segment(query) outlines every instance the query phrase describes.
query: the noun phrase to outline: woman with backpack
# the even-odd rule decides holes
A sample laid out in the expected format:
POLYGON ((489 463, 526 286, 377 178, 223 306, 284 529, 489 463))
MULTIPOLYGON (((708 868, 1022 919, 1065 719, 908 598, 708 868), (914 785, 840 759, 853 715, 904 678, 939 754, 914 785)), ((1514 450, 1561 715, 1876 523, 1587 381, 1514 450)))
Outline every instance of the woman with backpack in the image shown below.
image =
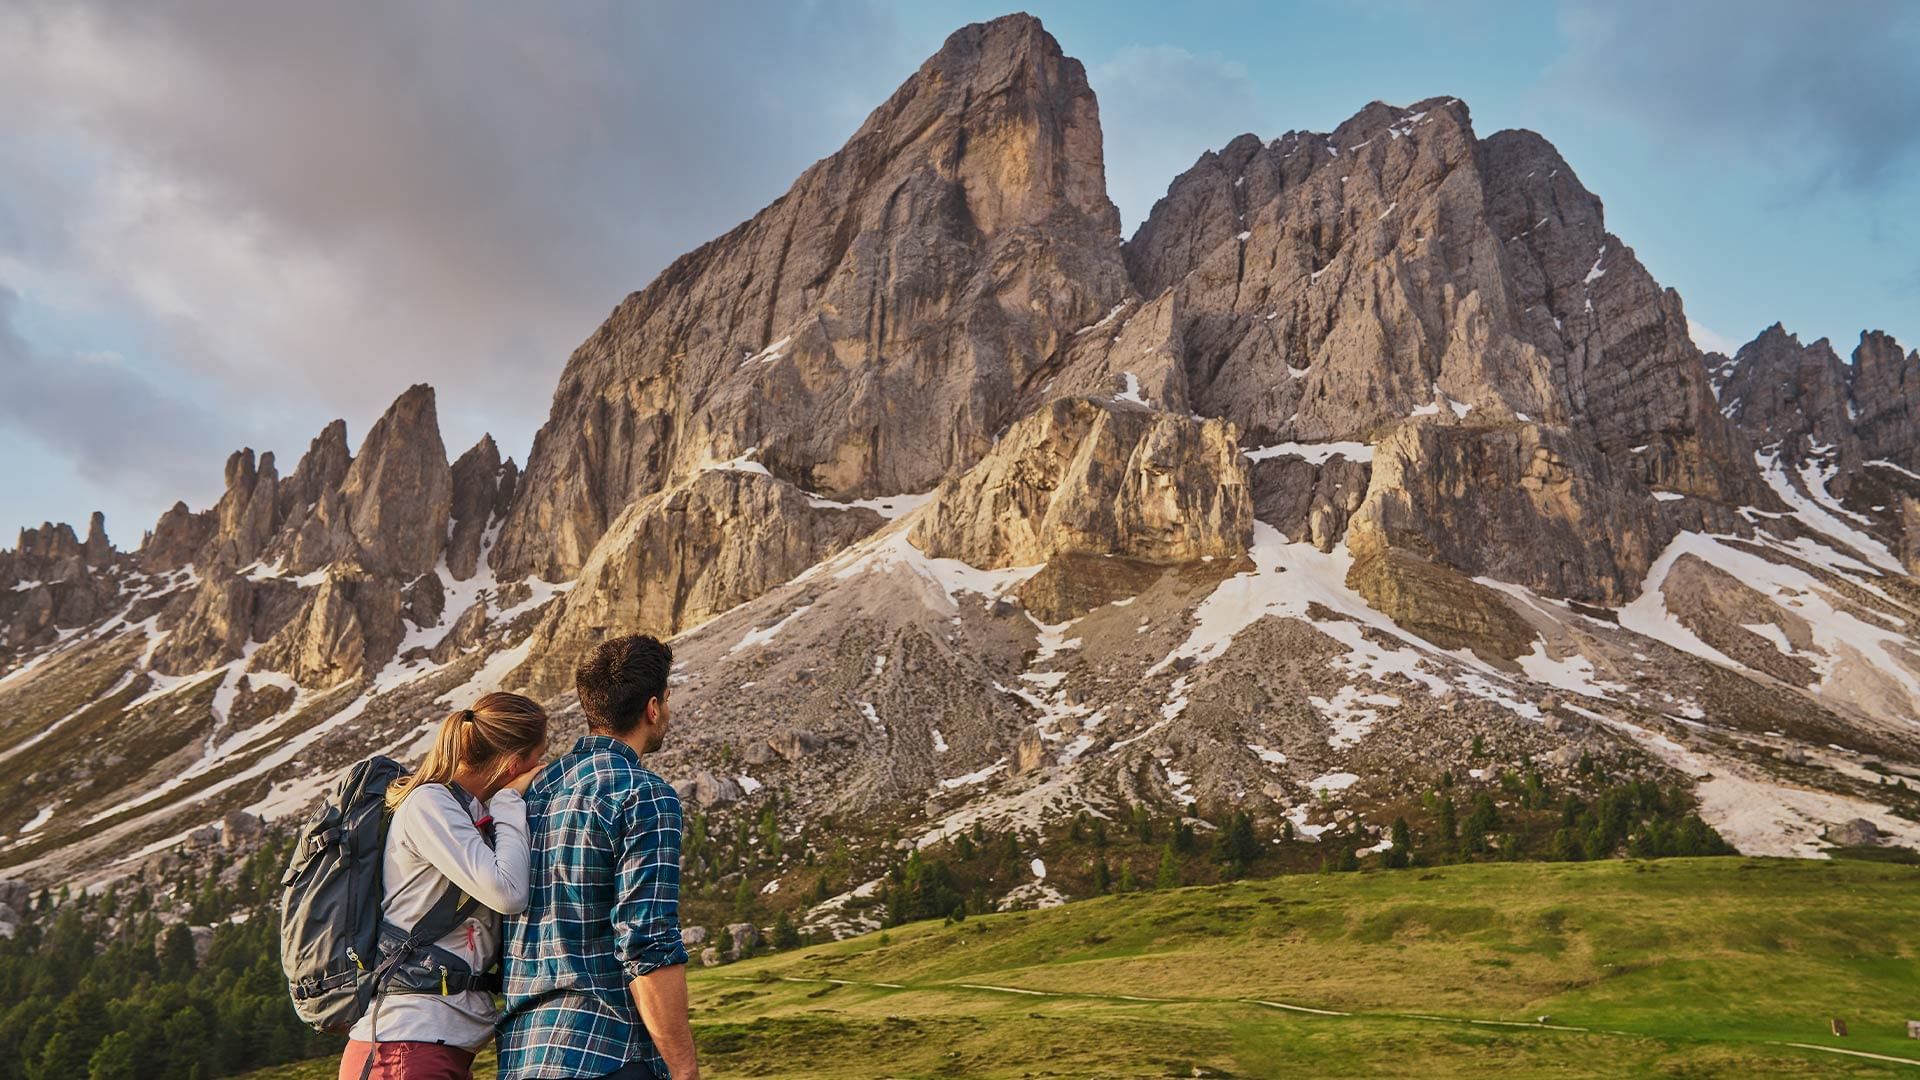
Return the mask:
POLYGON ((500 948, 500 915, 522 913, 528 904, 530 860, 525 791, 542 767, 547 745, 548 716, 536 702, 515 693, 493 692, 447 717, 417 773, 392 781, 385 798, 391 817, 383 862, 383 957, 395 942, 445 925, 451 928, 395 966, 397 972, 352 1029, 339 1071, 340 1080, 470 1080, 473 1057, 492 1037, 497 1015, 493 994, 500 948))

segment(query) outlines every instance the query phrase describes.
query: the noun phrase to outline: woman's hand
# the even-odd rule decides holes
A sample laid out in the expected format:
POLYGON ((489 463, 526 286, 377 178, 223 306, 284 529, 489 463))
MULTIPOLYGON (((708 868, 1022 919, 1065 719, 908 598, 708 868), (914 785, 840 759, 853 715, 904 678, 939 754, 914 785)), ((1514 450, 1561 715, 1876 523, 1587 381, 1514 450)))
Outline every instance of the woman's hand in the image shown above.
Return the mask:
POLYGON ((512 790, 523 797, 527 794, 529 787, 545 766, 545 762, 537 761, 524 771, 515 776, 504 785, 503 790, 512 790))

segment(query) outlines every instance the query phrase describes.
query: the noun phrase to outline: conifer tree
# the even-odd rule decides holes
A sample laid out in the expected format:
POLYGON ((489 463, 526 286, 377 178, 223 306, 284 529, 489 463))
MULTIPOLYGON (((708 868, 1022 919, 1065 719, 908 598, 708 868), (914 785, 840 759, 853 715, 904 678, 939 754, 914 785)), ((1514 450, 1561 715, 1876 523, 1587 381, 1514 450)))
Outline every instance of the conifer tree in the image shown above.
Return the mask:
POLYGON ((1170 889, 1180 886, 1180 873, 1174 843, 1171 839, 1163 847, 1160 861, 1154 884, 1154 889, 1170 889))

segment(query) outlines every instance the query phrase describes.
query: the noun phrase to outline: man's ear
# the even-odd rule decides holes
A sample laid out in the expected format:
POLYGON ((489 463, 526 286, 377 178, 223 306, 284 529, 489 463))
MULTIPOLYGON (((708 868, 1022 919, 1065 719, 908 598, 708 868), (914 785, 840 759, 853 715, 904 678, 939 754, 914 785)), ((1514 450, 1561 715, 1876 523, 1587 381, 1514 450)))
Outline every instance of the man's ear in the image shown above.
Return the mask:
POLYGON ((646 716, 649 725, 659 724, 661 703, 658 696, 649 698, 647 705, 646 716))

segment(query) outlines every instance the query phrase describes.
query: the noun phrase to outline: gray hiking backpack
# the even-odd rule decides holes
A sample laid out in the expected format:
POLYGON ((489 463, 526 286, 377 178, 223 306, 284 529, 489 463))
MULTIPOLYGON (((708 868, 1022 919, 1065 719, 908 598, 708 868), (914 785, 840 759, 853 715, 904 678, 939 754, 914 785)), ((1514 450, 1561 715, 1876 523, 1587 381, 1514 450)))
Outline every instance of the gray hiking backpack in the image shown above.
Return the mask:
POLYGON ((329 798, 303 828, 282 880, 280 939, 282 965, 295 1011, 306 1022, 323 1033, 346 1034, 383 992, 448 994, 499 988, 498 973, 474 973, 464 959, 433 944, 471 916, 480 904, 451 885, 413 929, 405 932, 384 921, 382 912, 384 851, 390 817, 384 801, 389 785, 408 771, 391 758, 376 756, 352 767, 329 798))

